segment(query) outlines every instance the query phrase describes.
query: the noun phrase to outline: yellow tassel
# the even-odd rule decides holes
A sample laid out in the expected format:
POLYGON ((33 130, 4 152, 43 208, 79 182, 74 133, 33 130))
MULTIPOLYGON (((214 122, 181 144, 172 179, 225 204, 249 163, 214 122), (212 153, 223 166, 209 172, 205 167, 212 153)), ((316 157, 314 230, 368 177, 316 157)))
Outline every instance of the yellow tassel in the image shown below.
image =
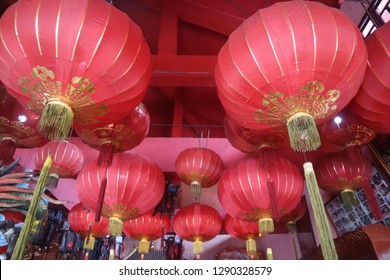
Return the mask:
POLYGON ((319 134, 316 125, 314 118, 310 115, 304 112, 296 113, 289 118, 287 122, 287 127, 290 140, 290 145, 293 150, 302 152, 311 151, 315 150, 320 147, 321 143, 319 134))
POLYGON ((138 248, 138 252, 141 254, 148 254, 149 252, 150 243, 149 242, 147 239, 144 238, 140 240, 138 248))
POLYGON ((352 209, 352 205, 358 206, 358 202, 354 191, 348 189, 341 191, 341 196, 343 203, 344 206, 346 210, 348 210, 352 209))
POLYGON ((253 253, 257 251, 256 244, 256 243, 255 239, 251 238, 246 241, 246 251, 249 253, 253 253))
POLYGON ((272 233, 274 230, 274 224, 272 219, 270 218, 263 218, 258 221, 259 231, 261 234, 265 234, 272 233))
POLYGON ((87 237, 86 236, 84 243, 84 249, 94 250, 95 238, 91 236, 87 237))
POLYGON ((65 139, 69 136, 70 130, 72 126, 73 121, 74 113, 71 108, 66 104, 60 101, 49 101, 46 105, 43 111, 38 127, 39 132, 44 136, 50 139, 54 140, 61 139, 65 139))
POLYGON ((122 234, 122 227, 123 223, 119 218, 115 217, 110 217, 109 222, 108 229, 108 233, 113 236, 118 236, 122 234))
POLYGON ((332 234, 330 228, 329 222, 324 207, 322 198, 320 194, 318 185, 312 163, 308 162, 303 164, 304 168, 304 173, 311 203, 312 204, 315 221, 317 230, 319 234, 322 252, 325 260, 337 260, 338 258, 332 234))
POLYGON ((194 254, 198 254, 202 252, 203 252, 203 244, 201 240, 195 240, 194 243, 193 248, 193 252, 194 254))
POLYGON ((191 193, 193 201, 193 203, 197 203, 200 202, 201 195, 202 189, 200 183, 196 181, 194 181, 190 183, 191 189, 191 193))
POLYGON ((109 253, 109 260, 114 260, 115 256, 115 252, 114 248, 110 248, 109 253))
POLYGON ((273 260, 273 253, 271 248, 267 248, 267 260, 273 260))
POLYGON ((14 260, 21 260, 23 256, 27 240, 28 237, 31 231, 40 200, 44 190, 46 183, 52 164, 52 160, 51 156, 48 156, 45 161, 43 168, 41 170, 33 195, 22 229, 16 243, 11 259, 14 260))

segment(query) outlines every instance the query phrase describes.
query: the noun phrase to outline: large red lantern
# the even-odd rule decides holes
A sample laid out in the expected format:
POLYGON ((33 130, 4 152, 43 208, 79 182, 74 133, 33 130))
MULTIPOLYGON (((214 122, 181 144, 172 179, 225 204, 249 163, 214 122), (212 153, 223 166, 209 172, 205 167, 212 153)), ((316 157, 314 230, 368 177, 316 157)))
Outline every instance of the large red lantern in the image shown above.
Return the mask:
POLYGON ((194 242, 193 251, 196 255, 203 251, 203 243, 212 239, 216 237, 219 233, 221 229, 222 225, 222 219, 219 214, 217 210, 207 205, 195 203, 185 207, 181 208, 175 215, 173 219, 173 228, 176 234, 181 238, 190 242, 194 242))
POLYGON ((245 127, 258 130, 287 124, 291 147, 298 151, 308 151, 317 149, 320 145, 320 139, 315 126, 322 123, 346 106, 355 95, 363 79, 367 61, 367 52, 360 32, 354 23, 342 12, 317 2, 290 1, 277 3, 267 8, 260 10, 246 20, 230 35, 228 40, 219 53, 215 74, 219 97, 228 115, 245 127))
POLYGON ((195 147, 193 148, 189 148, 181 152, 177 158, 175 164, 176 172, 180 179, 186 184, 191 186, 191 190, 194 202, 198 202, 201 195, 201 188, 209 188, 217 183, 224 168, 223 162, 219 155, 213 151, 209 149, 201 147, 195 147))
POLYGON ((150 122, 149 114, 144 104, 140 103, 129 115, 122 120, 116 123, 101 127, 86 128, 75 130, 82 141, 91 147, 100 151, 98 161, 99 165, 110 165, 111 163, 113 153, 118 153, 133 149, 141 143, 147 135, 149 130, 150 122))
POLYGON ((165 187, 164 176, 160 168, 154 163, 145 157, 135 153, 124 154, 114 154, 112 163, 110 167, 98 167, 97 159, 86 163, 77 177, 76 184, 76 191, 79 198, 84 205, 90 209, 96 209, 99 197, 99 187, 104 179, 106 185, 101 215, 110 218, 109 231, 111 235, 120 235, 122 232, 122 222, 137 218, 151 210, 159 203, 164 193, 165 187))
POLYGON ((274 164, 266 168, 261 165, 256 157, 248 157, 232 165, 223 172, 218 184, 218 198, 225 211, 234 218, 253 222, 258 221, 260 233, 274 232, 273 218, 275 215, 282 216, 293 210, 299 202, 303 192, 303 179, 301 174, 297 168, 289 161, 279 156, 275 155, 274 164), (273 185, 272 189, 269 185, 273 185))
POLYGON ((99 222, 95 222, 95 213, 87 208, 81 203, 77 203, 69 212, 68 217, 68 221, 72 230, 76 232, 85 238, 84 245, 84 249, 94 249, 94 244, 95 238, 101 238, 105 236, 108 232, 108 219, 104 217, 101 217, 99 222))
POLYGON ((63 139, 69 136, 70 126, 79 127, 113 123, 125 117, 144 97, 151 75, 150 51, 140 29, 129 17, 114 6, 102 0, 93 1, 85 0, 21 0, 7 9, 0 19, 1 38, 0 49, 0 78, 10 93, 24 106, 41 115, 39 130, 51 139, 63 139))
POLYGON ((52 165, 50 171, 48 187, 53 188, 57 186, 59 178, 75 178, 83 166, 84 162, 84 157, 82 151, 75 145, 67 141, 63 140, 53 140, 43 146, 38 148, 35 155, 35 166, 37 170, 41 170, 45 162, 46 158, 50 155, 52 158, 52 165))
POLYGON ((390 103, 388 97, 390 93, 390 77, 389 73, 390 65, 390 58, 389 54, 390 50, 390 22, 387 22, 386 24, 377 29, 367 38, 365 42, 368 52, 368 66, 364 80, 358 93, 349 106, 361 119, 364 124, 380 133, 386 134, 390 134, 390 103))
POLYGON ((38 120, 19 104, 16 99, 7 93, 4 86, 0 86, 0 109, 1 113, 0 120, 0 159, 3 165, 9 164, 12 160, 16 148, 32 148, 41 146, 45 144, 49 141, 40 134, 37 130, 38 120))
POLYGON ((154 215, 151 211, 135 219, 127 221, 123 225, 123 232, 128 236, 133 239, 140 240, 138 248, 138 252, 141 254, 145 254, 149 253, 149 242, 155 240, 164 236, 168 232, 170 225, 170 217, 167 215, 158 213, 154 215))

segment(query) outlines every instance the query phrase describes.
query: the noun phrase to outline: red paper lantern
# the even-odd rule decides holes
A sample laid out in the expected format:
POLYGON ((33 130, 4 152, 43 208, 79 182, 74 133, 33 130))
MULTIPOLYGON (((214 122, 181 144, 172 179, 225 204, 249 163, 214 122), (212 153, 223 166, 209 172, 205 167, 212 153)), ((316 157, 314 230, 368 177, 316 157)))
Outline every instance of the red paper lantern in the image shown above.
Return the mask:
POLYGON ((24 106, 42 115, 39 127, 40 131, 52 139, 68 137, 72 122, 75 128, 86 126, 114 123, 125 117, 144 97, 151 75, 150 51, 140 29, 129 17, 114 6, 102 0, 95 1, 81 0, 21 0, 8 8, 1 18, 0 23, 2 38, 0 45, 0 78, 10 93, 24 106))
POLYGON ((380 133, 386 134, 390 134, 390 102, 388 97, 390 93, 390 77, 389 73, 390 65, 390 58, 389 54, 390 50, 390 22, 387 22, 386 24, 377 29, 367 38, 365 42, 368 52, 368 66, 364 80, 358 93, 351 103, 349 107, 360 117, 362 122, 369 127, 380 133))
POLYGON ((320 139, 315 126, 324 122, 347 105, 355 95, 363 79, 367 61, 367 52, 360 32, 354 23, 342 12, 317 2, 290 1, 277 3, 267 8, 260 10, 246 20, 230 35, 228 40, 219 53, 215 74, 218 94, 227 114, 244 127, 258 130, 287 124, 291 147, 298 151, 308 151, 317 149, 320 145, 320 139))
POLYGON ((212 239, 216 237, 219 233, 221 229, 222 225, 222 219, 219 214, 217 210, 207 205, 200 204, 196 203, 182 208, 176 213, 173 219, 173 228, 176 234, 181 238, 188 241, 194 242, 193 251, 196 255, 203 251, 203 243, 212 239))
POLYGON ((107 168, 98 166, 97 159, 85 164, 77 177, 76 184, 76 192, 81 202, 90 209, 95 209, 98 203, 99 193, 99 188, 103 179, 106 179, 106 185, 102 211, 103 216, 110 218, 109 231, 112 235, 120 235, 122 232, 122 222, 137 218, 151 210, 159 203, 164 193, 165 187, 164 176, 160 168, 154 163, 145 157, 135 153, 129 154, 114 154, 111 166, 107 168))
POLYGON ((170 225, 170 219, 168 215, 158 213, 154 215, 151 211, 137 218, 128 221, 123 224, 123 232, 128 236, 133 239, 140 240, 138 250, 139 254, 145 254, 149 253, 149 241, 152 241, 162 237, 168 232, 170 225))
POLYGON ((50 142, 43 146, 38 148, 35 155, 35 163, 36 169, 41 170, 45 162, 46 158, 50 155, 52 158, 52 165, 50 170, 49 181, 49 187, 54 188, 57 186, 59 178, 73 178, 77 176, 81 169, 84 163, 84 157, 82 151, 75 145, 67 141, 63 140, 50 141, 50 142))
POLYGON ((89 146, 100 151, 99 156, 99 165, 110 165, 111 163, 113 153, 118 153, 133 149, 141 143, 148 134, 150 123, 150 116, 144 104, 140 103, 127 117, 120 121, 103 127, 93 128, 84 128, 76 131, 81 140, 89 146))
POLYGON ((223 162, 219 155, 213 151, 209 149, 201 147, 195 147, 193 148, 189 148, 181 152, 177 158, 175 164, 176 172, 180 179, 186 184, 191 186, 193 198, 197 201, 201 195, 201 188, 209 188, 217 183, 224 168, 223 162))
POLYGON ((17 100, 7 93, 4 86, 0 86, 0 109, 1 113, 0 120, 0 160, 4 166, 12 162, 14 153, 17 148, 32 148, 41 146, 45 144, 49 141, 40 134, 37 130, 38 120, 17 102, 17 100))
POLYGON ((99 222, 95 222, 95 213, 85 207, 82 203, 77 203, 69 212, 68 217, 68 221, 72 230, 76 232, 85 238, 84 249, 94 249, 94 244, 95 238, 101 238, 105 236, 108 232, 108 219, 104 217, 101 217, 99 222))
POLYGON ((218 198, 225 211, 234 218, 252 222, 259 221, 259 232, 264 233, 273 232, 273 218, 276 216, 282 216, 293 210, 299 202, 303 192, 303 179, 301 174, 297 168, 289 161, 279 156, 275 156, 273 165, 269 166, 268 169, 262 167, 257 158, 253 157, 249 157, 242 160, 226 169, 221 176, 218 185, 218 198))

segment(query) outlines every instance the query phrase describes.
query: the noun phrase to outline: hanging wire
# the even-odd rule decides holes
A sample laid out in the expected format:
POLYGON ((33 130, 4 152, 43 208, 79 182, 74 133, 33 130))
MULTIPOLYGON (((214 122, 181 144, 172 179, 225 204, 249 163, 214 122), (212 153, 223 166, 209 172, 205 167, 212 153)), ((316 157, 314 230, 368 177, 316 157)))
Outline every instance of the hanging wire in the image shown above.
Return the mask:
POLYGON ((208 129, 208 133, 206 141, 206 146, 204 147, 208 148, 208 141, 210 137, 210 132, 211 132, 209 128, 208 129))

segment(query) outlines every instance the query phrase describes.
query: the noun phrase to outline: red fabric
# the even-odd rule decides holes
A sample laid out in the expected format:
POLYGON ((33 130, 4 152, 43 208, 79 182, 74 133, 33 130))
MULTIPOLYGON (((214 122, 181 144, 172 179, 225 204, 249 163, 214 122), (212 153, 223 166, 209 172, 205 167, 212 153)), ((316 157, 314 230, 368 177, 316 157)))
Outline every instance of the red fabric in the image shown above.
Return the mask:
POLYGON ((257 222, 249 222, 237 219, 235 219, 231 216, 227 214, 224 219, 223 224, 224 228, 229 235, 235 238, 238 238, 246 240, 252 238, 257 239, 255 238, 259 238, 259 227, 257 222))
POLYGON ((160 168, 154 163, 145 157, 135 153, 129 154, 114 154, 111 166, 107 168, 97 166, 97 159, 86 163, 78 175, 76 182, 76 192, 81 202, 90 209, 96 209, 96 205, 98 201, 100 183, 103 178, 107 178, 107 182, 102 211, 102 216, 109 217, 116 217, 124 221, 136 218, 146 213, 154 208, 160 201, 163 195, 165 188, 164 175, 160 168))
POLYGON ((126 222, 123 225, 123 232, 129 237, 138 240, 145 238, 149 241, 155 240, 161 237, 162 232, 164 236, 168 231, 170 227, 170 220, 169 216, 165 214, 161 216, 160 212, 153 216, 153 212, 148 212, 140 217, 126 222), (164 232, 161 230, 164 226, 164 232))
POLYGON ((390 93, 390 77, 389 73, 390 65, 390 58, 389 54, 390 50, 390 21, 383 26, 375 30, 365 41, 368 52, 368 65, 364 80, 358 93, 351 103, 349 107, 360 117, 362 122, 366 125, 380 133, 386 134, 390 134, 390 102, 388 97, 390 93))
POLYGON ((364 76, 367 58, 367 52, 360 32, 354 23, 343 13, 336 9, 330 8, 318 2, 289 1, 278 3, 270 7, 262 9, 247 19, 230 35, 228 40, 219 53, 215 76, 219 97, 228 115, 245 127, 255 129, 262 129, 286 123, 287 119, 295 112, 306 112, 313 116, 317 124, 321 124, 328 118, 345 107, 356 94, 364 76), (317 91, 312 94, 302 88, 307 84, 316 81, 320 82, 325 86, 322 92, 317 91), (327 93, 331 90, 340 90, 340 96, 334 101, 327 93))
POLYGON ((60 100, 70 105, 75 113, 74 122, 75 127, 94 124, 106 124, 120 120, 143 99, 151 76, 150 51, 140 29, 129 17, 114 6, 104 1, 72 0, 22 0, 9 7, 0 19, 2 38, 0 45, 0 78, 14 97, 27 108, 27 104, 38 113, 42 111, 47 101, 53 99, 60 100), (44 83, 42 72, 38 72, 36 79, 32 78, 32 69, 37 66, 45 67, 53 73, 44 83), (71 97, 66 92, 71 84, 83 92, 73 93, 71 97), (76 77, 84 78, 80 84, 74 84, 76 77), (21 92, 20 82, 25 85, 26 93, 21 92), (83 89, 89 81, 93 84, 87 89, 83 89), (20 78, 27 78, 28 82, 21 82, 20 78), (89 98, 93 105, 85 101, 89 98), (109 108, 103 110, 103 105, 109 108), (38 88, 33 87, 39 84, 38 88))
POLYGON ((82 203, 79 203, 73 206, 68 215, 68 221, 72 230, 80 234, 81 236, 86 237, 88 234, 91 226, 90 236, 100 238, 105 236, 108 232, 108 224, 109 220, 105 217, 101 217, 99 222, 95 222, 95 212, 85 207, 82 203))
POLYGON ((55 141, 51 141, 45 145, 37 149, 35 156, 35 165, 37 170, 41 170, 43 166, 48 155, 51 155, 53 160, 52 165, 50 172, 57 175, 61 178, 71 178, 75 177, 80 171, 84 163, 84 157, 82 151, 75 145, 67 141, 63 140, 57 140, 55 141))
POLYGON ((263 218, 272 218, 271 211, 271 202, 267 186, 268 176, 273 180, 275 189, 276 199, 280 216, 287 214, 295 208, 300 201, 303 191, 303 179, 301 173, 296 166, 286 159, 275 155, 273 165, 268 167, 268 173, 266 168, 261 166, 259 160, 255 157, 248 157, 227 168, 221 176, 218 185, 218 198, 225 211, 234 218, 250 221, 257 221, 263 218))
POLYGON ((213 208, 207 205, 199 204, 191 204, 191 205, 181 208, 175 215, 173 219, 173 227, 176 234, 181 238, 188 241, 195 241, 196 239, 200 239, 200 241, 208 241, 212 239, 218 235, 221 229, 222 225, 222 220, 218 212, 213 208))
POLYGON ((196 147, 194 148, 189 148, 181 152, 178 156, 176 160, 175 166, 177 174, 183 182, 189 185, 194 181, 200 183, 201 187, 206 188, 213 186, 217 183, 224 168, 223 162, 219 155, 213 151, 209 149, 201 147, 196 147))

